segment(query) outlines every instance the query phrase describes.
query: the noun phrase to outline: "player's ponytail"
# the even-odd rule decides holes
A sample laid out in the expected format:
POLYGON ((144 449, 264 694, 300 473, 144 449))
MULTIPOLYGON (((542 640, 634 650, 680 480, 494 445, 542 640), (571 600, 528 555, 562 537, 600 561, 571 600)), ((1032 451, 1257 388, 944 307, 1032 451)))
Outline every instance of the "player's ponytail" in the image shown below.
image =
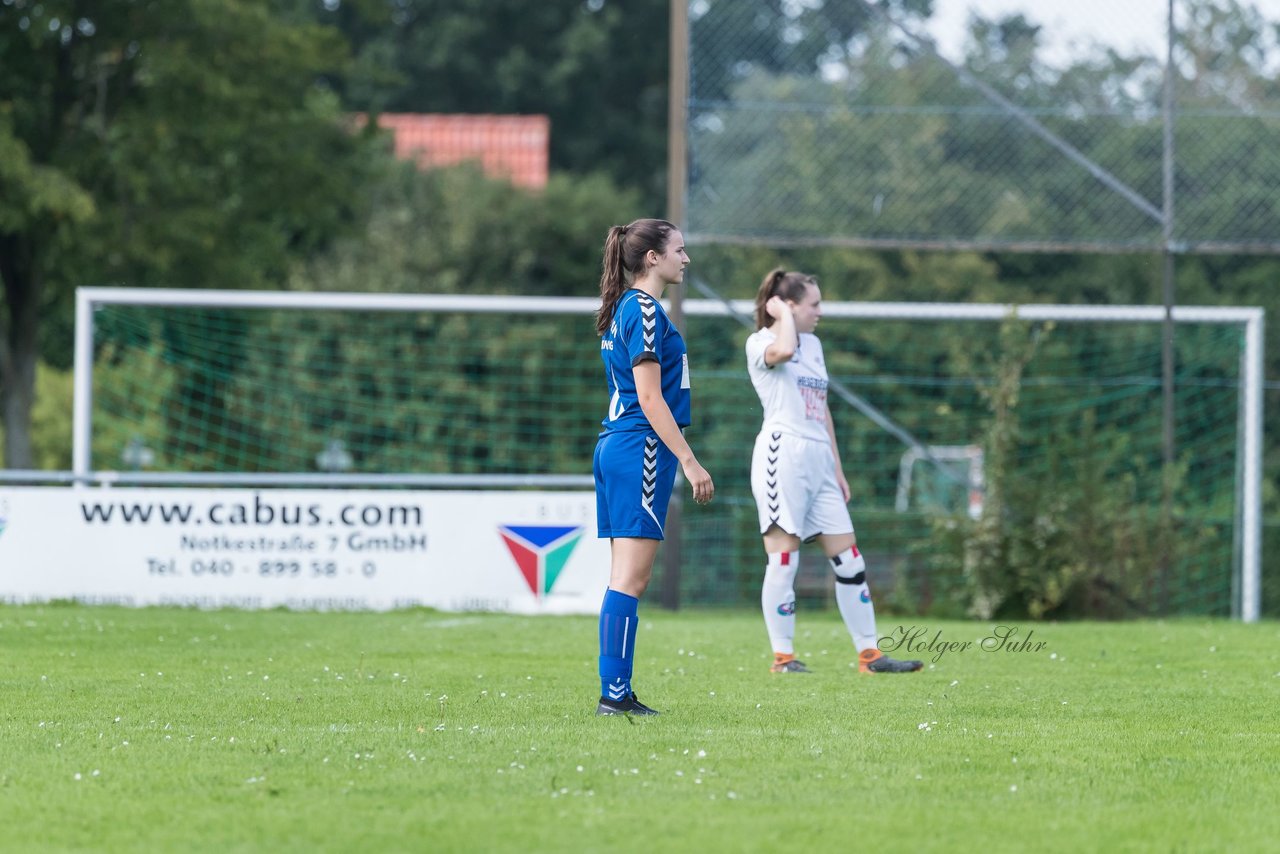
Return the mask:
POLYGON ((777 267, 765 276, 756 296, 755 305, 755 320, 757 329, 764 328, 772 325, 774 319, 767 313, 765 306, 769 299, 778 293, 778 288, 785 274, 785 270, 777 267))
POLYGON ((623 256, 626 227, 614 225, 610 228, 607 234, 603 254, 603 270, 600 283, 601 307, 597 314, 596 330, 598 335, 603 335, 609 328, 618 301, 627 288, 623 256))
POLYGON ((650 249, 661 255, 665 250, 669 235, 678 229, 671 222, 654 219, 639 219, 626 226, 613 226, 608 230, 603 251, 603 269, 600 283, 601 305, 596 318, 597 334, 603 336, 608 330, 612 322, 617 303, 637 276, 644 273, 645 255, 650 249))
POLYGON ((804 298, 808 285, 818 286, 816 277, 797 272, 789 272, 781 268, 776 268, 766 275, 757 293, 755 303, 755 320, 757 328, 766 328, 772 325, 775 319, 769 315, 765 307, 768 301, 774 296, 779 296, 786 301, 799 302, 804 298))

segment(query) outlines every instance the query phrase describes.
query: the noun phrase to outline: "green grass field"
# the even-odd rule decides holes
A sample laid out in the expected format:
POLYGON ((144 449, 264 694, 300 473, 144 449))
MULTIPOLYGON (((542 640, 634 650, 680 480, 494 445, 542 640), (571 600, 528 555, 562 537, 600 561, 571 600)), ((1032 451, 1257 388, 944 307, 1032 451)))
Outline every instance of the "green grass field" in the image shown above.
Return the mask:
MULTIPOLYGON (((1280 626, 1201 621, 1017 625, 1041 650, 952 649, 918 675, 860 677, 837 614, 801 614, 797 651, 816 672, 805 675, 770 675, 763 627, 756 613, 642 611, 635 683, 642 699, 664 711, 658 719, 595 718, 596 620, 433 613, 340 614, 97 608, 57 605, 0 608, 0 850, 224 850, 603 851, 621 848, 662 851, 783 851, 835 846, 842 851, 1254 851, 1280 847, 1280 626)), ((956 645, 991 635, 992 625, 880 617, 883 636, 911 626, 956 645)))

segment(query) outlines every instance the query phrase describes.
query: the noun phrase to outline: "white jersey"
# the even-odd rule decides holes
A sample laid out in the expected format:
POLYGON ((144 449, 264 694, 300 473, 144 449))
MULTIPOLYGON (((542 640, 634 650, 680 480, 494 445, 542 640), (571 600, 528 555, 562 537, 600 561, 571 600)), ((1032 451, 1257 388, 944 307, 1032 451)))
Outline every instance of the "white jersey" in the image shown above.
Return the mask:
POLYGON ((762 434, 778 431, 792 436, 830 443, 827 422, 827 395, 828 379, 821 342, 813 333, 799 333, 797 351, 791 360, 769 367, 765 360, 765 351, 777 338, 770 328, 762 328, 748 337, 745 346, 749 373, 763 408, 762 434))

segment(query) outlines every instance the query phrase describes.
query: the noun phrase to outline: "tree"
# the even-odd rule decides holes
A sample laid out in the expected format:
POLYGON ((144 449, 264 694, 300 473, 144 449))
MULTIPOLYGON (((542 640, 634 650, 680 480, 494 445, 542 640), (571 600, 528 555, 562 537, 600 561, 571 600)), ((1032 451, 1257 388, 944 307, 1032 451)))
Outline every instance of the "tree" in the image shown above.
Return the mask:
MULTIPOLYGON (((281 282, 293 257, 323 245, 352 219, 365 167, 362 140, 342 125, 336 99, 317 83, 323 73, 340 74, 346 54, 341 38, 329 28, 287 19, 270 0, 100 0, 10 0, 0 5, 0 269, 5 297, 0 322, 0 389, 7 466, 29 467, 33 460, 29 425, 42 320, 50 306, 68 306, 73 288, 86 282, 241 287, 281 282)), ((45 351, 50 361, 64 366, 69 355, 62 347, 45 351)))
POLYGON ((581 175, 600 170, 622 187, 640 189, 650 214, 660 213, 665 187, 668 44, 668 0, 635 0, 624 5, 613 0, 548 0, 534 4, 521 0, 346 0, 311 4, 316 19, 337 26, 348 39, 354 58, 354 72, 337 86, 348 110, 372 112, 471 113, 546 113, 551 119, 551 167, 581 175))
POLYGON ((486 177, 473 163, 421 172, 409 164, 397 164, 377 186, 377 200, 364 228, 297 267, 290 280, 292 290, 410 293, 492 293, 559 296, 598 296, 603 240, 609 227, 644 215, 638 194, 619 188, 602 175, 576 179, 553 174, 546 187, 534 193, 503 180, 486 177))

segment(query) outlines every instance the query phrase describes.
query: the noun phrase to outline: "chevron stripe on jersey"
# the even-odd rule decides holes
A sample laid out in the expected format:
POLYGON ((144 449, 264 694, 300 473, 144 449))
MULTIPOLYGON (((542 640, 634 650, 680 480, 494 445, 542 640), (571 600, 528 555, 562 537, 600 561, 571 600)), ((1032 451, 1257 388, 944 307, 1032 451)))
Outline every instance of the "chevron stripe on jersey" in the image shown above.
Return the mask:
POLYGON ((642 317, 642 336, 644 351, 651 354, 656 353, 656 307, 653 299, 646 294, 642 294, 637 297, 637 302, 640 308, 642 317))

